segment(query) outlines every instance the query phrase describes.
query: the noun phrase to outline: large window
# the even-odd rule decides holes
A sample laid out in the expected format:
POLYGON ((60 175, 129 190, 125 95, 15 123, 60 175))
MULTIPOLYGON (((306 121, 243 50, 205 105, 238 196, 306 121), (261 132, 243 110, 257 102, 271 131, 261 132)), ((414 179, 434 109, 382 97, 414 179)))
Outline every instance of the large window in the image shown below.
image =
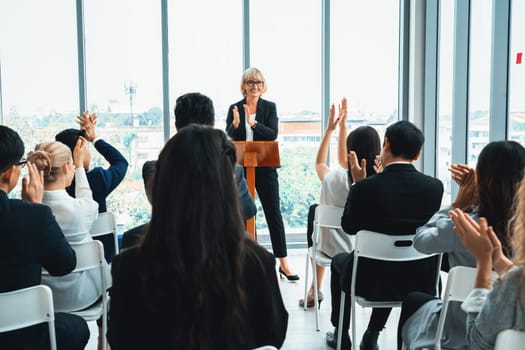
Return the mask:
MULTIPOLYGON (((187 92, 200 92, 210 97, 214 104, 216 115, 216 127, 224 130, 227 111, 230 104, 241 99, 240 90, 240 78, 242 70, 242 9, 240 1, 232 0, 219 1, 209 0, 196 0, 192 1, 174 1, 169 3, 170 89, 172 108, 177 97, 187 92)), ((174 133, 174 121, 170 125, 174 133)))
MULTIPOLYGON (((88 110, 98 114, 97 137, 101 137, 118 149, 128 160, 130 165, 126 178, 113 192, 108 198, 108 210, 117 214, 117 222, 127 228, 147 222, 150 215, 150 208, 145 196, 141 174, 142 163, 147 160, 156 159, 163 145, 162 116, 162 91, 160 2, 143 0, 90 0, 84 2, 85 20, 86 64, 88 110)), ((92 166, 107 166, 106 162, 92 150, 94 156, 92 166)))
MULTIPOLYGON (((321 2, 312 0, 291 0, 287 1, 271 0, 255 0, 250 2, 251 61, 253 66, 261 69, 268 83, 268 92, 264 97, 276 103, 280 124, 279 134, 281 165, 279 172, 281 207, 287 233, 292 232, 294 228, 300 228, 303 234, 309 205, 318 201, 320 186, 314 167, 315 156, 320 138, 320 97, 321 57, 320 52, 321 2)), ((262 208, 258 204, 257 227, 262 228, 266 226, 262 208)), ((241 98, 240 92, 236 93, 233 102, 241 98)), ((240 74, 238 74, 235 88, 239 85, 240 74)))
POLYGON ((525 2, 521 1, 512 1, 511 37, 510 54, 510 73, 509 92, 510 96, 509 101, 509 138, 518 141, 525 146, 525 53, 525 23, 522 18, 525 18, 525 2))
POLYGON ((490 75, 491 53, 492 7, 492 0, 477 0, 470 3, 471 8, 469 61, 469 114, 468 137, 468 157, 467 162, 471 165, 475 165, 479 154, 481 150, 489 141, 489 116, 490 94, 490 75))
POLYGON ((338 104, 342 97, 348 97, 349 113, 348 121, 350 129, 363 124, 368 124, 377 128, 382 138, 386 124, 398 120, 398 78, 399 22, 399 2, 388 0, 375 1, 343 0, 334 0, 332 10, 331 71, 332 102, 338 104))
POLYGON ((440 2, 439 25, 439 30, 438 79, 439 83, 438 94, 438 145, 436 154, 437 158, 437 176, 443 182, 444 186, 443 204, 447 205, 451 203, 451 178, 448 169, 451 163, 452 127, 453 66, 454 26, 454 0, 445 0, 440 2))
MULTIPOLYGON (((34 148, 36 144, 47 141, 53 141, 55 134, 65 128, 72 128, 76 126, 75 119, 78 104, 77 57, 75 26, 75 11, 74 2, 67 0, 48 2, 21 0, 22 1, 0 1, 0 47, 3 114, 4 118, 3 123, 19 133, 25 144, 26 153, 34 148)), ((19 187, 11 195, 19 196, 19 187)))

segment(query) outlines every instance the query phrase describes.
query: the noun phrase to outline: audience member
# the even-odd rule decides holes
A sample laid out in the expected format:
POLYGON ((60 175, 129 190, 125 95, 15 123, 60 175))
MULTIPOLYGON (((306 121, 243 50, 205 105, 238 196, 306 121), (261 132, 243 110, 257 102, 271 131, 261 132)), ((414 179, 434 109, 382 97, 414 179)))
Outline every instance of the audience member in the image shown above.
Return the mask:
MULTIPOLYGON (((107 212, 106 200, 107 196, 121 183, 127 171, 128 163, 122 154, 114 147, 102 139, 96 136, 95 126, 97 122, 97 118, 95 114, 90 115, 88 111, 85 111, 82 116, 77 117, 77 121, 81 126, 81 130, 73 129, 67 129, 62 131, 55 136, 55 140, 67 145, 73 154, 78 138, 83 137, 94 145, 96 149, 111 166, 107 169, 97 167, 90 169, 91 156, 88 151, 85 157, 83 166, 87 173, 88 182, 93 194, 93 198, 98 204, 98 213, 107 212)), ((74 198, 75 194, 74 180, 71 185, 67 188, 67 192, 74 198)))
MULTIPOLYGON (((122 237, 122 249, 126 249, 139 244, 147 231, 149 223, 147 223, 136 227, 125 232, 122 237)), ((145 191, 147 198, 150 203, 152 202, 152 182, 154 177, 155 171, 156 161, 147 161, 143 164, 142 171, 142 176, 144 184, 145 191)))
MULTIPOLYGON (((353 235, 363 229, 394 235, 413 234, 417 228, 426 222, 439 208, 443 191, 443 184, 438 180, 418 172, 411 163, 419 157, 424 140, 422 132, 408 121, 398 121, 387 128, 381 153, 382 172, 365 179, 366 173, 365 161, 360 163, 353 152, 349 157, 349 164, 354 182, 350 189, 342 219, 342 227, 346 233, 353 235)), ((401 299, 410 291, 417 290, 433 294, 435 290, 436 259, 432 257, 423 261, 413 262, 382 262, 363 258, 359 265, 358 276, 360 282, 356 287, 356 294, 375 300, 401 299)), ((350 282, 352 277, 353 253, 342 253, 335 256, 331 263, 332 324, 338 328, 341 288, 345 289, 347 299, 344 314, 342 341, 342 349, 350 349, 352 345, 348 333, 350 309, 350 282)), ((361 350, 377 349, 377 339, 387 320, 391 309, 374 308, 366 331, 361 342, 361 350)), ((328 332, 326 339, 329 346, 336 347, 337 332, 328 332)))
MULTIPOLYGON (((199 124, 213 127, 215 122, 215 113, 213 103, 209 97, 199 93, 187 93, 178 97, 176 101, 176 105, 174 109, 175 121, 175 126, 178 131, 190 124, 199 124)), ((245 221, 256 215, 256 206, 249 192, 244 175, 244 168, 236 164, 235 169, 235 178, 238 186, 240 206, 245 221)))
MULTIPOLYGON (((455 231, 449 212, 456 208, 460 209, 476 221, 481 215, 487 218, 489 224, 498 228, 498 238, 502 242, 504 251, 509 252, 507 224, 511 217, 513 198, 522 178, 525 165, 525 149, 519 143, 512 141, 499 141, 489 143, 480 153, 475 171, 466 165, 453 164, 450 170, 453 178, 459 185, 459 191, 453 204, 439 211, 423 226, 417 229, 414 242, 415 248, 424 253, 447 253, 450 268, 457 266, 476 267, 476 259, 462 244, 455 231)), ((434 296, 418 292, 412 292, 404 299, 398 329, 398 349, 403 340, 407 349, 419 349, 434 344, 436 331, 442 305, 442 301, 434 296)), ((443 336, 442 347, 456 349, 468 347, 465 338, 466 315, 460 308, 459 302, 452 302, 448 308, 443 336)))
MULTIPOLYGON (((275 141, 278 133, 278 119, 275 103, 261 98, 267 90, 266 81, 261 71, 252 67, 244 71, 242 75, 240 89, 243 99, 229 106, 226 121, 226 132, 235 141, 275 141)), ((281 277, 291 281, 299 281, 299 276, 293 272, 288 263, 287 254, 286 236, 280 206, 278 174, 275 167, 257 167, 255 170, 256 190, 262 205, 270 236, 273 253, 279 260, 279 272, 281 277)))
MULTIPOLYGON (((175 118, 175 125, 177 131, 190 124, 199 124, 213 127, 215 123, 215 109, 212 101, 209 97, 197 92, 192 92, 179 96, 176 101, 174 110, 175 118)), ((241 205, 241 209, 244 220, 247 220, 252 217, 257 213, 257 209, 248 189, 244 175, 244 168, 236 163, 235 168, 235 178, 239 192, 239 200, 241 205)))
POLYGON ((487 219, 482 217, 479 220, 479 224, 467 214, 456 208, 451 214, 457 232, 463 245, 475 256, 477 269, 474 288, 463 303, 461 308, 467 313, 466 330, 467 348, 474 350, 485 350, 494 349, 497 334, 506 329, 525 330, 525 188, 525 181, 522 181, 515 197, 516 210, 511 221, 511 245, 514 263, 506 257, 501 243, 492 226, 488 226, 487 219), (498 274, 499 278, 493 283, 492 279, 492 269, 498 274))
POLYGON ((249 349, 269 343, 280 348, 285 338, 288 316, 283 304, 274 268, 274 257, 245 234, 237 197, 238 193, 234 178, 234 167, 236 159, 235 147, 224 132, 206 126, 190 125, 182 129, 167 142, 157 161, 153 186, 152 218, 142 245, 125 250, 114 258, 112 266, 113 283, 111 294, 109 338, 112 349, 176 348, 199 349, 249 349))
MULTIPOLYGON (((43 193, 43 175, 34 164, 23 159, 24 145, 18 134, 13 130, 5 126, 0 126, 0 281, 0 293, 26 288, 40 284, 42 267, 55 276, 63 276, 72 271, 77 263, 75 253, 66 240, 50 209, 46 206, 41 205, 43 193), (22 200, 8 199, 8 194, 17 184, 23 165, 28 167, 29 178, 23 178, 22 187, 22 200)), ((81 317, 62 313, 55 313, 55 324, 57 347, 64 350, 84 349, 89 339, 89 329, 86 322, 81 317)), ((49 347, 49 335, 46 323, 16 331, 0 333, 0 349, 43 349, 49 347)))
MULTIPOLYGON (((344 207, 350 185, 354 182, 348 167, 348 152, 354 151, 359 159, 364 159, 367 163, 367 176, 376 174, 374 162, 380 151, 380 139, 376 130, 368 126, 360 126, 347 135, 347 101, 344 97, 338 109, 338 117, 335 116, 335 105, 331 106, 328 124, 320 144, 316 158, 316 172, 322 183, 321 187, 320 204, 338 207, 344 207), (344 167, 337 167, 330 169, 327 164, 328 153, 330 144, 330 137, 339 125, 338 150, 338 158, 344 167)), ((342 229, 335 229, 321 228, 319 234, 318 249, 327 256, 332 257, 343 252, 351 252, 353 248, 350 238, 342 229)), ((324 298, 321 289, 325 267, 316 264, 317 274, 318 299, 320 303, 324 298)), ((312 237, 314 212, 317 205, 313 205, 310 209, 308 227, 308 247, 313 246, 312 237)), ((307 307, 314 307, 313 286, 313 280, 307 298, 307 307)), ((304 307, 304 300, 300 299, 299 306, 304 307)))
MULTIPOLYGON (((86 171, 83 166, 88 153, 86 138, 80 137, 77 142, 72 155, 70 149, 65 145, 59 142, 47 142, 37 145, 34 152, 29 152, 28 159, 43 173, 44 185, 43 203, 50 207, 57 222, 69 243, 80 243, 92 240, 89 231, 98 214, 98 205, 93 199, 86 175, 86 171), (65 190, 71 183, 75 176, 75 198, 70 196, 65 190)), ((103 292, 99 269, 91 269, 90 270, 74 272, 61 277, 43 275, 42 282, 52 288, 55 310, 60 311, 77 311, 88 307, 97 302, 103 292)), ((109 278, 109 268, 107 268, 108 280, 109 278)))
MULTIPOLYGON (((86 111, 81 116, 77 116, 77 122, 81 125, 81 130, 75 129, 67 129, 62 131, 55 136, 55 140, 61 142, 69 147, 72 153, 79 138, 83 137, 94 145, 96 149, 110 165, 108 169, 97 167, 90 169, 91 155, 87 147, 88 153, 84 158, 84 162, 83 166, 87 173, 88 182, 91 189, 93 198, 98 204, 98 212, 102 213, 107 211, 106 198, 121 182, 124 178, 128 167, 128 162, 118 150, 101 138, 97 138, 95 128, 97 121, 97 116, 86 111)), ((112 234, 97 237, 104 245, 105 255, 106 261, 109 263, 118 250, 118 247, 114 247, 115 243, 114 238, 112 234)), ((75 197, 75 178, 72 183, 66 189, 70 196, 75 197)))

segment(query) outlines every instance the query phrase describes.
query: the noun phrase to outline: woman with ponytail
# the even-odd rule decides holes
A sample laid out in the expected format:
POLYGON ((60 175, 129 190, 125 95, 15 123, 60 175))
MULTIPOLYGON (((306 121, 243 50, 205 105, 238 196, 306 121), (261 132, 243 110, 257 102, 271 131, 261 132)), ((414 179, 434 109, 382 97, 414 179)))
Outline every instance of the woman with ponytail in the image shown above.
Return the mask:
MULTIPOLYGON (((75 154, 73 159, 70 149, 65 145, 59 142, 46 142, 37 145, 34 151, 28 153, 28 161, 34 164, 44 175, 44 193, 42 203, 50 207, 56 220, 69 243, 77 243, 91 240, 89 231, 93 222, 98 216, 98 204, 92 199, 92 195, 83 166, 83 160, 86 154, 87 141, 80 137, 74 150, 75 154), (65 191, 75 177, 75 184, 76 198, 72 197, 65 191)), ((60 277, 43 275, 42 282, 52 288, 55 310, 63 312, 80 310, 90 306, 98 300, 102 293, 99 272, 94 270, 76 272, 60 277)))

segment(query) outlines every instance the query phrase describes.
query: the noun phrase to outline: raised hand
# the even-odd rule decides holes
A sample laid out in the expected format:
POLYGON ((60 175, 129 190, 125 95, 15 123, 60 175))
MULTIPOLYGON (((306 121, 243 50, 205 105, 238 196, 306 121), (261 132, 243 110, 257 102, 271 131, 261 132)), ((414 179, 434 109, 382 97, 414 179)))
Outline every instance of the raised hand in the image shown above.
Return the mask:
POLYGON ((338 121, 341 126, 343 124, 346 125, 347 117, 347 104, 348 106, 347 100, 346 98, 342 98, 341 103, 338 107, 338 121))
POLYGON ((39 171, 35 165, 28 161, 27 163, 29 178, 24 177, 22 180, 22 198, 30 202, 35 203, 42 203, 43 194, 44 190, 44 178, 43 171, 39 171))
POLYGON ((88 153, 87 144, 87 140, 83 137, 79 137, 73 151, 73 156, 74 164, 76 168, 79 168, 84 166, 84 161, 88 153))
POLYGON ((329 113, 328 124, 326 128, 327 131, 334 131, 336 128, 339 121, 339 118, 336 118, 335 115, 335 106, 333 103, 330 107, 329 113))
POLYGON ((237 106, 234 106, 233 109, 233 119, 232 124, 235 130, 236 129, 237 129, 240 123, 240 117, 237 106))
POLYGON ((81 127, 81 130, 84 130, 86 139, 90 142, 92 142, 95 140, 96 136, 95 130, 95 126, 97 122, 97 118, 96 114, 92 114, 90 115, 88 111, 85 111, 82 116, 77 116, 77 123, 79 123, 81 127))
POLYGON ((366 178, 366 159, 362 159, 360 164, 357 155, 355 151, 350 151, 348 154, 348 162, 352 176, 354 182, 358 181, 362 179, 366 178))
POLYGON ((475 169, 463 164, 452 164, 449 170, 451 174, 451 178, 459 185, 459 188, 457 196, 455 200, 452 204, 455 207, 463 210, 464 211, 470 208, 478 203, 478 191, 477 186, 476 173, 475 169))
POLYGON ((374 169, 376 173, 380 173, 384 170, 383 169, 381 157, 380 155, 376 155, 375 159, 374 157, 374 162, 373 169, 374 169))

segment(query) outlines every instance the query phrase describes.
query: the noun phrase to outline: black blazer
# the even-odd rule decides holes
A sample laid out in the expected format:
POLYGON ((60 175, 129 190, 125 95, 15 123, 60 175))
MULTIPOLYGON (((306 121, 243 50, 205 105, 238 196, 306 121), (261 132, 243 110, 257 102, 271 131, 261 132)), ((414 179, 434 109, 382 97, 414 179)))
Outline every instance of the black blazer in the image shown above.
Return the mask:
MULTIPOLYGON (((170 310, 169 306, 161 310, 153 311, 147 306, 152 304, 150 290, 159 286, 142 286, 140 272, 144 265, 139 248, 136 247, 123 251, 113 259, 112 266, 113 285, 111 290, 109 326, 108 338, 112 349, 165 349, 174 347, 168 345, 170 341, 170 329, 177 320, 183 320, 194 312, 191 303, 187 303, 181 310, 170 310), (167 322, 166 318, 172 321, 167 322)), ((245 343, 242 349, 249 349, 268 344, 280 347, 283 343, 286 335, 288 320, 288 314, 283 303, 275 271, 275 257, 251 240, 246 242, 246 252, 243 264, 246 308, 243 325, 243 336, 245 343)), ((226 348, 229 340, 219 336, 216 342, 216 349, 226 348)), ((221 303, 221 300, 215 300, 214 303, 221 303)), ((219 314, 217 320, 221 319, 219 314)))
MULTIPOLYGON (((441 181, 418 172, 412 164, 397 163, 388 165, 383 172, 358 181, 351 186, 342 218, 342 227, 347 234, 355 235, 359 230, 364 229, 392 235, 414 234, 416 229, 427 222, 430 217, 440 208, 443 191, 443 186, 441 181)), ((358 281, 362 278, 366 281, 367 289, 360 292, 378 296, 385 295, 402 296, 413 290, 419 290, 433 294, 436 265, 437 258, 430 258, 423 262, 409 263, 389 263, 373 261, 369 259, 363 259, 363 264, 359 263, 358 281)), ((343 285, 348 286, 349 291, 350 282, 346 280, 343 285)))
POLYGON ((49 207, 39 204, 30 203, 22 200, 10 199, 4 191, 0 190, 0 292, 5 292, 41 284, 41 274, 43 266, 51 275, 60 276, 65 275, 72 271, 76 264, 76 257, 75 253, 65 238, 49 207))
MULTIPOLYGON (((271 141, 276 140, 278 133, 278 120, 275 103, 259 98, 257 108, 255 120, 257 121, 257 125, 253 130, 253 135, 254 141, 271 141)), ((246 98, 234 104, 229 107, 226 122, 226 131, 231 138, 235 141, 246 141, 246 119, 243 105, 246 103, 246 98), (232 124, 233 118, 233 106, 237 106, 240 119, 240 123, 237 129, 234 129, 232 124)))

